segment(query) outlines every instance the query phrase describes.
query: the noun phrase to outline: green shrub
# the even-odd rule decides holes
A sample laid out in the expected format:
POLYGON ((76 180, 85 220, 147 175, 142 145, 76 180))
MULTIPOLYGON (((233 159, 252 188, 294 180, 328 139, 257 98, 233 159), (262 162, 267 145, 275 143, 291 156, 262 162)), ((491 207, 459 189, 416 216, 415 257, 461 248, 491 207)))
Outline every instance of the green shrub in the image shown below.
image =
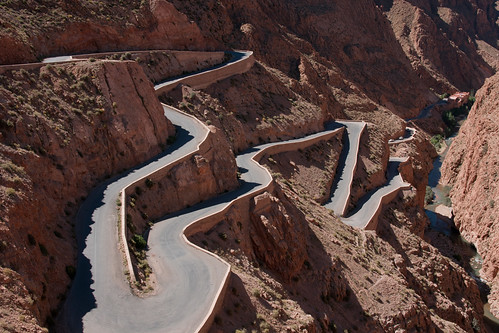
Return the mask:
POLYGON ((458 113, 458 110, 454 109, 450 110, 445 111, 442 115, 442 118, 444 122, 449 128, 453 128, 456 126, 457 122, 454 115, 456 113, 458 113))
POLYGON ((452 207, 452 202, 450 198, 446 196, 446 197, 443 198, 442 203, 444 205, 448 207, 452 207))
POLYGON ((122 54, 120 58, 120 60, 131 60, 131 53, 129 52, 125 52, 127 53, 122 54))
POLYGON ((142 250, 146 248, 147 247, 147 243, 143 236, 138 234, 135 234, 132 238, 132 242, 138 250, 142 250))
POLYGON ((442 135, 439 134, 434 136, 430 139, 431 144, 435 147, 435 149, 439 150, 442 146, 443 139, 442 135))
POLYGON ((248 332, 246 328, 241 328, 243 329, 237 329, 236 328, 235 333, 246 333, 248 332))
POLYGON ((6 189, 6 193, 9 197, 14 198, 16 195, 16 190, 13 188, 7 187, 6 189))
POLYGON ((426 186, 425 197, 425 204, 431 204, 433 202, 434 196, 434 192, 430 186, 426 186))
POLYGON ((148 188, 152 188, 154 184, 154 183, 150 178, 146 178, 145 183, 146 187, 148 188))
POLYGON ((476 101, 475 92, 473 89, 470 92, 470 94, 468 100, 468 105, 471 109, 471 107, 474 103, 476 101))

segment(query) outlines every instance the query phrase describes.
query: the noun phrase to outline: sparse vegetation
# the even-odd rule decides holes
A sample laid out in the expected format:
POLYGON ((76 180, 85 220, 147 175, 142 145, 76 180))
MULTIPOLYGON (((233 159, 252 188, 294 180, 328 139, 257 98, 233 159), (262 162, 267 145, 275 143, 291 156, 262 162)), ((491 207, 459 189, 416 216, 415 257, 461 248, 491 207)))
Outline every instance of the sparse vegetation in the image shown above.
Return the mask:
POLYGON ((444 138, 439 134, 438 134, 434 136, 430 139, 431 144, 434 146, 437 151, 441 149, 444 138))
POLYGON ((450 95, 450 94, 446 92, 447 93, 440 94, 442 95, 438 95, 439 99, 441 99, 441 100, 449 97, 450 95))
POLYGON ((442 201, 442 204, 448 207, 452 207, 452 203, 451 199, 447 196, 445 196, 442 201))
POLYGON ((14 188, 8 187, 4 189, 6 190, 5 191, 8 197, 13 198, 15 198, 17 194, 17 192, 14 188))
POLYGON ((425 204, 431 204, 433 202, 434 196, 435 195, 434 192, 430 186, 426 186, 425 197, 425 204))
POLYGON ((442 115, 442 119, 447 127, 445 131, 445 136, 448 137, 456 132, 458 122, 457 117, 466 117, 471 109, 471 108, 475 101, 475 97, 470 92, 470 97, 467 103, 457 108, 454 108, 450 110, 446 110, 442 115))
POLYGON ((146 178, 145 183, 146 187, 150 189, 151 188, 154 186, 154 182, 149 178, 146 178))
POLYGON ((139 250, 142 250, 146 248, 147 247, 147 243, 143 236, 138 234, 134 234, 131 240, 132 244, 139 250))

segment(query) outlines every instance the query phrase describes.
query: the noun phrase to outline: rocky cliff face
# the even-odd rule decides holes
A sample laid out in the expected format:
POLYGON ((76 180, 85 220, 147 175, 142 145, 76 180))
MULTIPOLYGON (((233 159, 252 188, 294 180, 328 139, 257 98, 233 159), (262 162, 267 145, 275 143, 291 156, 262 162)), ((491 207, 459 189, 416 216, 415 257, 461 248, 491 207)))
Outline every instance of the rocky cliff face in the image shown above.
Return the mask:
POLYGON ((126 209, 135 227, 134 232, 142 234, 149 222, 155 221, 164 216, 208 199, 221 193, 231 191, 238 187, 237 170, 234 156, 225 139, 215 127, 211 126, 207 139, 201 146, 199 151, 184 161, 176 164, 168 170, 164 169, 132 187, 133 192, 128 199, 134 204, 126 209))
POLYGON ((269 267, 282 276, 285 281, 289 281, 301 268, 304 262, 307 258, 306 245, 307 230, 304 217, 288 200, 282 193, 278 192, 276 196, 266 192, 253 198, 250 204, 250 237, 256 257, 269 267))
MULTIPOLYGON (((459 265, 442 255, 439 250, 422 240, 415 232, 421 233, 420 225, 424 225, 425 218, 422 212, 414 212, 417 198, 410 190, 385 209, 377 232, 356 230, 345 225, 301 191, 308 186, 291 172, 287 174, 284 155, 270 157, 277 163, 269 162, 274 173, 281 169, 281 175, 290 174, 290 178, 278 177, 274 191, 253 198, 247 208, 235 207, 216 227, 204 234, 198 234, 190 238, 200 246, 215 252, 231 264, 233 275, 223 306, 211 331, 233 331, 237 329, 272 329, 276 331, 307 332, 353 330, 375 332, 393 332, 405 330, 469 332, 483 329, 482 306, 476 283, 459 265), (297 241, 306 243, 306 256, 300 247, 288 248, 297 241), (259 242, 252 242, 252 229, 258 226, 259 242), (282 273, 283 267, 294 273, 289 281, 282 273), (289 255, 281 256, 281 250, 287 246, 289 255), (300 210, 288 207, 290 201, 300 210), (260 203, 274 201, 274 205, 260 203), (295 221, 291 225, 281 221, 295 221), (262 211, 260 205, 268 208, 262 211), (308 223, 304 224, 303 215, 308 223)), ((302 159, 292 155, 296 170, 304 170, 307 166, 307 153, 304 149, 302 159)))
POLYGON ((342 139, 344 130, 340 130, 337 134, 330 139, 298 151, 291 151, 279 153, 264 157, 261 162, 270 170, 275 178, 284 177, 287 181, 287 186, 301 195, 305 195, 317 202, 323 204, 331 197, 331 189, 336 173, 338 162, 342 147, 342 139))
POLYGON ((178 10, 184 12, 200 26, 201 30, 210 32, 211 36, 232 46, 254 50, 257 58, 288 76, 291 84, 307 95, 309 100, 314 100, 317 105, 323 105, 333 115, 338 108, 335 104, 339 103, 348 111, 356 112, 374 109, 373 104, 383 105, 391 109, 395 114, 407 115, 416 110, 425 103, 428 97, 426 88, 420 84, 395 37, 388 22, 380 11, 376 9, 373 1, 367 0, 352 2, 327 2, 315 0, 297 1, 275 1, 271 3, 264 1, 256 1, 251 4, 239 1, 209 2, 190 2, 172 1, 178 10), (364 100, 349 98, 353 95, 363 95, 364 100), (212 15, 216 15, 219 19, 213 20, 212 15), (223 24, 223 29, 218 29, 219 24, 223 24))
POLYGON ((421 79, 440 93, 448 91, 476 89, 482 85, 485 78, 493 74, 497 59, 497 40, 498 36, 497 13, 493 0, 481 1, 397 0, 393 1, 377 0, 376 2, 385 13, 391 24, 396 37, 415 71, 421 79))
MULTIPOLYGON (((163 110, 156 97, 152 85, 135 62, 96 61, 53 66, 49 65, 33 70, 8 71, 0 76, 0 118, 1 201, 0 210, 2 279, 19 279, 18 283, 6 284, 24 290, 19 297, 30 298, 31 302, 28 307, 23 306, 23 300, 13 300, 10 306, 20 306, 20 314, 27 308, 32 310, 40 324, 56 309, 74 273, 75 247, 73 220, 79 205, 93 186, 108 177, 138 164, 159 153, 165 147, 168 136, 174 135, 173 125, 163 116, 163 110), (11 275, 10 270, 17 272, 11 275)), ((2 298, 8 296, 13 290, 2 288, 2 298)))
POLYGON ((460 130, 458 135, 453 141, 442 167, 442 182, 453 187, 450 193, 456 224, 466 239, 475 244, 484 261, 481 273, 486 280, 492 283, 492 292, 490 297, 491 309, 495 314, 499 316, 499 277, 498 273, 499 261, 499 249, 498 245, 499 235, 498 223, 499 219, 499 206, 497 202, 499 197, 498 175, 499 169, 499 121, 497 113, 499 106, 499 76, 497 74, 487 80, 483 87, 477 92, 476 101, 467 120, 460 130))
POLYGON ((136 1, 62 2, 52 0, 37 2, 15 1, 1 4, 0 21, 0 43, 5 46, 0 52, 0 64, 34 62, 39 58, 56 55, 140 49, 177 49, 208 50, 221 47, 219 43, 204 36, 197 25, 187 19, 186 15, 177 11, 172 4, 164 0, 136 1))

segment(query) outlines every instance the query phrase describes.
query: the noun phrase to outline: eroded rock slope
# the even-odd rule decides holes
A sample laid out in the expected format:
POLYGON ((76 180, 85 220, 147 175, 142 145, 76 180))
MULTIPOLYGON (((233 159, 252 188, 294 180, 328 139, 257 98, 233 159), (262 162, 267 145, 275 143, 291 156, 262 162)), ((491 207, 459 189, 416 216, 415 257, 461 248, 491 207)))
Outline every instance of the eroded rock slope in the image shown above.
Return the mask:
MULTIPOLYGON (((276 141, 319 131, 326 121, 343 118, 368 121, 368 128, 362 138, 359 163, 354 182, 354 200, 383 183, 390 150, 387 141, 405 131, 404 118, 414 117, 422 107, 437 100, 432 91, 476 88, 494 71, 497 40, 496 12, 491 1, 324 1, 314 0, 290 1, 178 0, 65 2, 52 1, 14 1, 0 3, 0 63, 32 62, 43 56, 101 51, 163 48, 204 50, 237 48, 254 50, 257 62, 249 72, 229 78, 200 91, 181 86, 164 99, 216 128, 226 142, 218 146, 237 152, 262 142, 276 141)), ((476 287, 463 270, 419 239, 427 222, 420 206, 433 151, 427 146, 427 136, 420 134, 416 142, 391 152, 411 156, 412 170, 405 170, 415 190, 407 191, 383 214, 378 233, 358 231, 345 226, 315 202, 327 194, 330 178, 321 174, 313 188, 298 172, 280 169, 279 186, 242 208, 237 208, 208 235, 195 235, 199 245, 221 253, 233 266, 234 277, 226 303, 214 330, 240 327, 283 330, 353 329, 372 331, 403 329, 462 331, 483 328, 476 287), (292 257, 285 254, 291 245, 294 250, 292 257), (312 291, 307 280, 316 282, 312 291), (466 295, 457 294, 465 285, 466 295)), ((5 73, 1 77, 2 207, 2 278, 8 288, 3 291, 2 304, 9 314, 4 325, 21 322, 17 314, 25 316, 24 330, 40 330, 50 312, 62 300, 74 264, 71 222, 83 195, 99 181, 156 154, 172 132, 155 99, 150 99, 150 86, 137 64, 97 61, 5 73)), ((343 147, 336 141, 326 164, 291 155, 298 171, 308 172, 316 167, 335 165, 334 157, 343 147)), ((169 62, 153 56, 140 60, 150 77, 157 81, 155 67, 169 62)), ((193 172, 209 171, 201 156, 191 165, 193 172)), ((210 152, 210 167, 231 156, 230 152, 220 155, 210 152)), ((161 210, 151 205, 151 217, 161 210)), ((168 188, 175 185, 167 179, 163 184, 168 188)), ((204 184, 213 189, 214 179, 204 184)))
MULTIPOLYGON (((7 280, 17 275, 25 295, 31 299, 30 308, 40 324, 58 307, 75 270, 76 243, 74 236, 74 217, 80 204, 92 187, 109 177, 136 165, 159 153, 166 145, 168 136, 174 135, 174 128, 164 116, 162 107, 155 97, 154 89, 140 67, 134 62, 122 62, 98 61, 43 67, 39 69, 7 71, 0 76, 1 140, 1 237, 3 246, 1 248, 2 274, 7 280)), ((7 297, 8 289, 3 289, 2 297, 7 297)), ((15 299, 9 306, 16 308, 15 299)))
POLYGON ((492 283, 492 293, 490 297, 491 308, 495 315, 499 314, 499 279, 498 275, 499 265, 499 207, 498 203, 499 199, 499 117, 497 113, 499 109, 499 76, 497 74, 487 80, 483 87, 477 92, 476 101, 465 124, 461 128, 458 135, 453 141, 442 167, 442 182, 453 187, 450 193, 456 224, 466 239, 474 243, 484 260, 482 271, 483 277, 492 283))

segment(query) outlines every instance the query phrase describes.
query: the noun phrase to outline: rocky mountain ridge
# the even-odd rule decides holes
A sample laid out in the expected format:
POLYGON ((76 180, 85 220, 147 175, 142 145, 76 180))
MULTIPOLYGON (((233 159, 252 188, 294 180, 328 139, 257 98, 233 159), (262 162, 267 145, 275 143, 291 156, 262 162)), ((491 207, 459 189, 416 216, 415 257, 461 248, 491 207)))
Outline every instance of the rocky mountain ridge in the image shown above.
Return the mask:
MULTIPOLYGON (((165 99, 218 129, 234 153, 262 142, 275 141, 318 131, 326 120, 343 118, 370 122, 362 144, 354 191, 357 198, 382 183, 390 149, 386 143, 406 128, 402 118, 414 117, 423 106, 437 100, 432 91, 441 93, 459 88, 477 88, 494 70, 494 43, 497 14, 490 1, 466 1, 463 5, 448 1, 259 1, 140 1, 59 2, 50 0, 31 2, 14 1, 0 4, 0 41, 7 47, 0 50, 1 63, 29 62, 43 56, 98 51, 163 48, 207 50, 237 48, 254 50, 257 62, 251 71, 225 80, 200 91, 182 86, 165 99)), ((232 255, 238 246, 252 253, 244 242, 234 248, 208 240, 209 249, 228 248, 228 260, 234 264, 234 293, 248 296, 243 303, 263 331, 270 322, 277 331, 291 325, 311 331, 329 327, 386 330, 395 328, 464 331, 483 326, 475 288, 464 271, 430 247, 415 251, 426 221, 418 207, 424 195, 429 149, 423 127, 419 130, 423 149, 410 145, 404 149, 412 151, 416 191, 409 191, 383 215, 387 223, 381 233, 352 231, 301 195, 288 191, 284 177, 280 187, 255 201, 248 224, 253 225, 252 242, 260 255, 232 255), (270 225, 282 231, 310 229, 299 237, 287 234, 300 251, 296 262, 287 262, 291 272, 279 272, 279 263, 288 260, 280 245, 261 227, 270 225), (303 281, 312 276, 324 288, 310 301, 297 295, 309 291, 302 283, 292 280, 292 275, 303 281), (392 287, 405 295, 404 301, 379 295, 392 287), (463 305, 453 301, 457 291, 464 285, 468 286, 463 305), (262 299, 272 304, 289 304, 292 311, 280 307, 264 308, 262 299), (253 282, 272 286, 252 295, 253 282), (391 249, 386 259, 378 253, 380 244, 391 249), (423 273, 423 258, 437 263, 423 273), (265 253, 267 245, 282 255, 270 257, 265 253), (370 267, 364 257, 380 261, 380 267, 370 267), (263 269, 255 272, 248 268, 263 261, 263 269), (429 284, 435 297, 421 291, 429 284), (342 303, 346 298, 352 308, 346 312, 342 303), (430 282, 437 279, 450 290, 430 282), (277 211, 266 204, 274 201, 277 211), (359 314, 366 318, 358 325, 359 314), (311 310, 318 302, 320 311, 311 310), (293 217, 302 222, 294 226, 293 217), (318 253, 320 260, 311 260, 318 253)), ((43 67, 38 71, 18 71, 2 75, 2 163, 3 209, 12 213, 4 225, 5 244, 15 243, 15 247, 2 246, 3 278, 10 287, 1 298, 9 301, 17 292, 25 297, 2 304, 12 313, 26 313, 26 330, 36 331, 50 323, 46 315, 56 308, 69 280, 74 242, 65 221, 71 221, 85 191, 50 193, 51 184, 39 189, 39 182, 65 183, 69 173, 73 173, 72 184, 83 178, 86 187, 154 155, 172 132, 168 122, 160 119, 157 100, 147 93, 147 79, 135 63, 126 61, 101 61, 43 67), (20 200, 24 203, 32 192, 43 201, 55 196, 54 206, 35 204, 44 225, 26 222, 34 218, 23 209, 12 209, 10 203, 20 200), (52 272, 64 272, 56 280, 42 274, 31 277, 26 272, 38 262, 49 262, 52 272), (29 117, 46 104, 55 106, 43 114, 48 120, 24 123, 20 118, 29 117), (78 140, 93 140, 101 134, 103 143, 78 152, 72 145, 78 140), (112 91, 102 99, 93 85, 105 79, 112 91), (126 89, 137 86, 143 107, 121 96, 137 96, 126 89), (147 132, 137 126, 149 123, 150 116, 163 125, 147 132), (54 88, 44 87, 35 95, 37 76, 54 84, 54 88), (102 163, 111 165, 101 175, 89 176, 87 170, 98 168, 102 163), (98 117, 103 117, 121 130, 112 132, 98 117), (106 151, 110 151, 103 160, 85 152, 106 151), (11 258, 21 252, 27 260, 15 263, 11 258), (68 110, 74 115, 63 119, 57 110, 68 110), (42 145, 24 132, 44 137, 42 145), (86 124, 82 133, 75 117, 81 117, 86 124), (46 217, 66 208, 67 216, 46 217), (124 128, 129 128, 130 139, 123 141, 124 128), (127 163, 112 163, 127 156, 132 155, 127 163), (31 163, 50 159, 49 165, 31 163), (18 130, 31 124, 34 131, 18 130), (72 159, 61 156, 72 150, 72 159), (85 72, 101 65, 103 69, 85 72)), ((228 297, 223 321, 235 329, 248 320, 235 315, 234 298, 228 297)), ((152 72, 157 64, 147 61, 140 64, 152 72)), ((12 315, 5 325, 20 321, 12 315)))

